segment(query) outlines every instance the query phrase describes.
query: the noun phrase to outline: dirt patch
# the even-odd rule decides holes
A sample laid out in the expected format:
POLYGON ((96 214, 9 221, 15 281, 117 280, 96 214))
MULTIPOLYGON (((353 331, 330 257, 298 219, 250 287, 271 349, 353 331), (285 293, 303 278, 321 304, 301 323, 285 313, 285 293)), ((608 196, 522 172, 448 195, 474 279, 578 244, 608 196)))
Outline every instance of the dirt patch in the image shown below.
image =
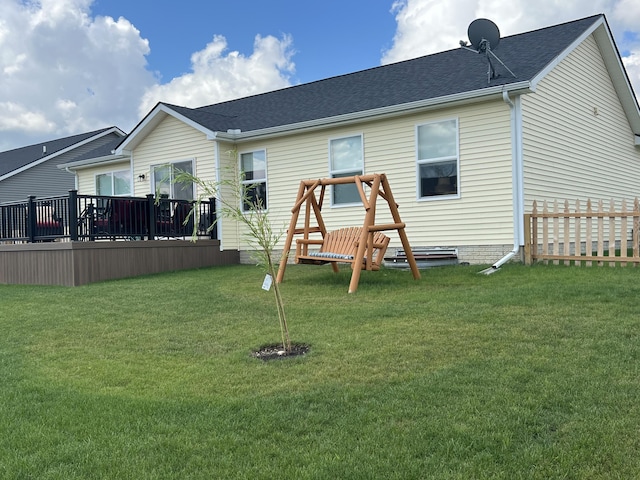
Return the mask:
POLYGON ((289 352, 288 353, 281 343, 263 346, 251 353, 251 357, 257 358, 263 361, 276 360, 294 357, 303 356, 310 350, 310 346, 306 344, 292 344, 289 352))

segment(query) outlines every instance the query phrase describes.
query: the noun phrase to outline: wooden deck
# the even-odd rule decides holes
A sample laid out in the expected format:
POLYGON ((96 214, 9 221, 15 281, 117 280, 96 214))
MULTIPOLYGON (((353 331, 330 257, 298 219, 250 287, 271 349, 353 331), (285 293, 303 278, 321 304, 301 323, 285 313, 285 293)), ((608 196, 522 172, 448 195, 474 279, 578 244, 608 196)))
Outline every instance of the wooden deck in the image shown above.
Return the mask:
POLYGON ((88 242, 72 241, 0 245, 0 284, 26 284, 76 286, 108 280, 163 272, 239 263, 239 252, 234 250, 230 251, 220 251, 220 240, 201 239, 196 242, 181 240, 117 241, 88 242))

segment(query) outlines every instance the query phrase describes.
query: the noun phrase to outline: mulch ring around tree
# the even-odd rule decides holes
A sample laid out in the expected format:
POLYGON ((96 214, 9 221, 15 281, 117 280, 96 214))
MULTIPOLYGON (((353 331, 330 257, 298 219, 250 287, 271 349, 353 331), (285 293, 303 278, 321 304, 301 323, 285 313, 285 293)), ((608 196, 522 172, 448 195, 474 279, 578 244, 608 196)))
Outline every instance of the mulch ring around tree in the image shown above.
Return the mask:
POLYGON ((290 353, 286 351, 282 344, 273 344, 269 345, 263 346, 251 353, 252 357, 259 359, 263 361, 275 360, 294 357, 303 356, 310 350, 310 346, 306 344, 291 344, 291 348, 290 353))

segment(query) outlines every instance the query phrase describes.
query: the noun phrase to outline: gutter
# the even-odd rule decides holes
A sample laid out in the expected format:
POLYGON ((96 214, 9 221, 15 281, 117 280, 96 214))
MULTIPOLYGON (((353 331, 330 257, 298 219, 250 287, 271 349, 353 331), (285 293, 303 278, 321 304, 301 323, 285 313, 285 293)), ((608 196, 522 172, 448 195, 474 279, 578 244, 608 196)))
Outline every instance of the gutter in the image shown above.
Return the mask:
POLYGON ((482 274, 489 275, 498 271, 501 266, 519 254, 520 252, 521 239, 523 238, 524 224, 523 212, 524 212, 522 149, 522 120, 520 100, 518 95, 513 101, 509 96, 509 91, 505 88, 502 92, 502 97, 505 103, 509 106, 510 110, 512 137, 512 181, 513 203, 513 249, 493 264, 487 269, 481 271, 482 274))
POLYGON ((76 161, 71 162, 58 165, 57 168, 66 170, 71 169, 75 169, 90 168, 97 165, 108 165, 114 163, 118 163, 126 160, 130 160, 130 156, 126 155, 118 155, 113 154, 109 155, 76 161))
POLYGON ((459 93, 447 96, 421 100, 413 102, 367 110, 291 124, 243 132, 239 130, 232 130, 225 132, 215 132, 211 139, 232 142, 253 139, 257 137, 261 138, 283 134, 298 130, 325 128, 337 124, 342 124, 361 121, 368 118, 377 119, 384 117, 406 114, 408 111, 440 107, 444 104, 462 102, 483 101, 487 96, 496 95, 503 95, 511 91, 517 95, 533 92, 532 86, 529 80, 515 83, 459 93))

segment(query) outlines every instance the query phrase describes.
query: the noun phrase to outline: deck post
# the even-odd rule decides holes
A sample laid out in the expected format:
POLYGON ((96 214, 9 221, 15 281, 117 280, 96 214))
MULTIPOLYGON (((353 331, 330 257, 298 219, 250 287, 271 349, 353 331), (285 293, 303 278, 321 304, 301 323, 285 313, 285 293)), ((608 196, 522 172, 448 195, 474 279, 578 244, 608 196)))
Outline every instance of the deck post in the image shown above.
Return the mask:
POLYGON ((148 210, 147 218, 149 219, 147 227, 148 231, 147 240, 155 239, 156 233, 156 217, 155 194, 146 194, 147 202, 147 212, 148 210))
POLYGON ((207 224, 207 228, 213 225, 209 233, 211 239, 218 239, 217 231, 218 227, 217 222, 217 207, 216 198, 212 197, 209 200, 209 207, 207 215, 208 215, 207 224))
POLYGON ((27 210, 27 231, 28 243, 34 243, 34 239, 36 231, 36 222, 35 196, 31 195, 28 197, 27 210))
POLYGON ((69 229, 70 241, 78 241, 78 230, 79 226, 78 213, 77 190, 70 190, 68 200, 69 229))

